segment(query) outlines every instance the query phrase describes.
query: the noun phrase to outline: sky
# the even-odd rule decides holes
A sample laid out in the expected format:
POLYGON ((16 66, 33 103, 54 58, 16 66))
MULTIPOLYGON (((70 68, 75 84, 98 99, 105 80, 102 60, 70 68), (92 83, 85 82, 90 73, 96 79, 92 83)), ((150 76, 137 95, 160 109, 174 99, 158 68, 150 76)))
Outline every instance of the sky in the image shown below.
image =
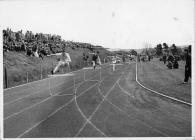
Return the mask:
POLYGON ((23 32, 30 30, 36 33, 40 32, 61 35, 64 40, 70 40, 80 42, 90 43, 94 45, 100 45, 107 48, 119 48, 124 49, 141 48, 145 47, 145 44, 151 44, 153 46, 159 43, 164 43, 180 45, 193 44, 194 40, 194 0, 0 0, 0 24, 3 29, 10 28, 14 31, 23 30, 23 32))

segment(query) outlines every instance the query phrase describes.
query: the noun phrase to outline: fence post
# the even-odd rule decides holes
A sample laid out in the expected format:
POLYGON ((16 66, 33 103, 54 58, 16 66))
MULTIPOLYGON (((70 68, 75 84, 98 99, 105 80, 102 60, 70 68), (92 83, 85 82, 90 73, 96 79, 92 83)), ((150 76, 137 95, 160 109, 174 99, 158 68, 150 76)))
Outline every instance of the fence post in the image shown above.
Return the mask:
POLYGON ((8 80, 7 75, 7 71, 6 67, 4 67, 5 77, 5 88, 8 88, 8 80))
POLYGON ((40 65, 41 75, 41 81, 42 79, 42 65, 40 65))
POLYGON ((53 71, 53 67, 54 65, 52 60, 52 70, 50 71, 53 71))
POLYGON ((27 73, 27 80, 26 78, 27 82, 27 84, 29 80, 28 79, 28 70, 27 73))

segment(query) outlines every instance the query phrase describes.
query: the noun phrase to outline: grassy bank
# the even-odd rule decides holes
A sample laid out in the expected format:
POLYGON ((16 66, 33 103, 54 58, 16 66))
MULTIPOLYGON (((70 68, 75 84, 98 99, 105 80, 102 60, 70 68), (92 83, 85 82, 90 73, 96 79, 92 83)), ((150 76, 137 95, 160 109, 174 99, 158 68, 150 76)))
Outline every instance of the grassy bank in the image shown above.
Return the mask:
MULTIPOLYGON (((42 79, 47 78, 50 73, 51 75, 51 71, 57 64, 57 57, 55 56, 50 57, 46 56, 45 56, 43 60, 41 58, 31 57, 25 55, 25 52, 17 52, 12 51, 8 52, 5 52, 3 57, 4 69, 5 67, 7 71, 8 87, 11 87, 30 82, 42 79)), ((83 61, 82 56, 83 58, 83 53, 87 54, 90 50, 86 48, 87 49, 81 48, 74 49, 70 48, 66 48, 69 53, 72 60, 71 64, 70 65, 71 71, 77 70, 82 68, 86 66, 83 61)), ((100 51, 99 49, 100 55, 100 57, 103 63, 103 60, 106 55, 106 50, 102 49, 100 51)), ((6 86, 5 79, 5 68, 4 70, 4 89, 6 86)), ((65 68, 63 72, 62 69, 59 73, 69 72, 65 68)), ((91 60, 91 56, 89 54, 89 60, 91 60)))

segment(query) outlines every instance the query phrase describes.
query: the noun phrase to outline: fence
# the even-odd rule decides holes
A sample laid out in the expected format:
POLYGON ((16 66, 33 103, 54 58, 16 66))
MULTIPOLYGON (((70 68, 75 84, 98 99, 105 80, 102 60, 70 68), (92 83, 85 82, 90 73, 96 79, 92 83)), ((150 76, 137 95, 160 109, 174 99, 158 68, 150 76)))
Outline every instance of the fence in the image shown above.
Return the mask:
MULTIPOLYGON (((51 75, 51 72, 56 65, 57 64, 52 63, 50 67, 46 67, 40 64, 40 66, 35 68, 26 68, 25 70, 21 71, 14 70, 10 69, 4 65, 4 70, 3 74, 4 76, 3 83, 4 89, 7 88, 8 88, 31 82, 43 79, 48 78, 49 75, 51 75)), ((60 69, 59 73, 65 73, 77 70, 80 69, 84 68, 82 67, 87 67, 91 66, 91 63, 87 61, 88 62, 80 61, 79 62, 73 65, 74 64, 70 64, 70 71, 66 68, 65 67, 61 69, 60 69)))

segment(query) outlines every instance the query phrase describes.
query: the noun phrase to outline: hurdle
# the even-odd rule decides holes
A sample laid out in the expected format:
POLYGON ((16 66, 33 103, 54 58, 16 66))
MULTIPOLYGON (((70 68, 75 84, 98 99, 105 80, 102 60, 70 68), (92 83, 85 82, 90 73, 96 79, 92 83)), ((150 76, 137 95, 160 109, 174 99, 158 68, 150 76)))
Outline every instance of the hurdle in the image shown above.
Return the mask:
POLYGON ((76 84, 75 79, 76 81, 75 75, 71 73, 67 73, 65 74, 61 74, 49 75, 48 83, 50 84, 48 84, 49 90, 49 95, 52 96, 63 96, 74 95, 75 93, 76 84), (58 77, 72 77, 73 81, 73 86, 72 86, 69 88, 73 87, 73 91, 72 94, 56 94, 56 95, 52 92, 51 79, 54 79, 58 77))
POLYGON ((123 64, 118 63, 120 64, 118 64, 113 63, 109 64, 112 65, 112 70, 115 71, 116 70, 116 66, 119 65, 125 65, 123 64))
POLYGON ((90 70, 88 69, 93 70, 93 67, 86 67, 88 68, 83 68, 84 71, 83 74, 84 72, 83 77, 84 81, 97 81, 95 82, 101 81, 101 76, 102 78, 101 74, 102 76, 101 67, 97 67, 96 70, 93 71, 99 70, 99 79, 97 80, 87 79, 86 76, 86 71, 84 70, 90 70))

